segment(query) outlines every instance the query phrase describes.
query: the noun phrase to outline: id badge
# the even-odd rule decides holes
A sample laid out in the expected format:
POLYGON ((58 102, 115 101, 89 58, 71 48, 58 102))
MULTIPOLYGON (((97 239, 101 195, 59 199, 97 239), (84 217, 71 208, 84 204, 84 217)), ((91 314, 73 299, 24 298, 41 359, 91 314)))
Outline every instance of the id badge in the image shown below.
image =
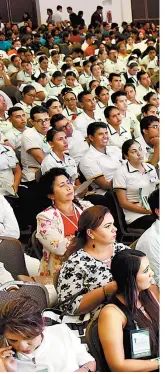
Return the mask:
POLYGON ((135 359, 147 357, 151 356, 150 339, 149 330, 147 329, 141 329, 137 330, 134 330, 130 331, 131 347, 131 355, 132 359, 135 359))

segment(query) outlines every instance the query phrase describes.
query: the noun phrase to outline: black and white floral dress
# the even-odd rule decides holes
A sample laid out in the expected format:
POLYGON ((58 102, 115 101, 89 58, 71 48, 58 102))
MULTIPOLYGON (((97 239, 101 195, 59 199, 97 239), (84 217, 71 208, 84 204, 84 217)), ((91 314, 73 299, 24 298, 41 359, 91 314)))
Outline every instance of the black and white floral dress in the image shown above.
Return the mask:
MULTIPOLYGON (((59 302, 63 301, 70 296, 74 295, 79 291, 84 288, 86 288, 90 291, 97 288, 101 287, 105 285, 113 280, 110 265, 105 263, 104 261, 98 260, 93 257, 86 252, 82 248, 75 253, 71 255, 67 261, 63 264, 59 274, 58 282, 57 286, 58 300, 59 302)), ((83 295, 79 295, 73 303, 69 308, 68 311, 70 314, 74 314, 79 307, 83 295)), ((114 254, 112 257, 119 251, 130 247, 128 247, 121 243, 116 243, 114 246, 114 254)), ((62 310, 65 309, 67 304, 65 304, 63 308, 61 307, 62 310)), ((95 312, 102 306, 100 306, 93 312, 95 312)))

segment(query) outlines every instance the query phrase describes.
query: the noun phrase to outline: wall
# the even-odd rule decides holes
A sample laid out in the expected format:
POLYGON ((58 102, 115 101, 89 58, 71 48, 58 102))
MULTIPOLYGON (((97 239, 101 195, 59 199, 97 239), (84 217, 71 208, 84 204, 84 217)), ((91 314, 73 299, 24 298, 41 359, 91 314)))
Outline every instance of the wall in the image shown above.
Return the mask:
POLYGON ((67 6, 71 6, 76 14, 80 10, 84 10, 84 18, 88 26, 90 21, 92 13, 96 10, 97 5, 102 5, 104 10, 104 20, 106 20, 106 12, 111 9, 112 17, 112 21, 121 24, 124 20, 128 22, 132 22, 132 15, 131 0, 103 0, 95 1, 97 0, 84 1, 82 5, 79 1, 75 0, 63 0, 58 3, 53 0, 36 0, 38 19, 41 23, 45 23, 47 17, 46 8, 52 8, 55 13, 57 5, 62 5, 63 9, 63 14, 66 20, 68 18, 68 14, 66 10, 67 6))

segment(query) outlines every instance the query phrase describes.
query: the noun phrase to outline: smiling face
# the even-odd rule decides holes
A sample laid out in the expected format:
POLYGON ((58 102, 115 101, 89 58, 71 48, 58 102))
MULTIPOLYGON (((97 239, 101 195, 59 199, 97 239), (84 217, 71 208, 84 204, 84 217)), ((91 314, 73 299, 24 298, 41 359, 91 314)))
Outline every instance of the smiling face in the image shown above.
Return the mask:
POLYGON ((36 336, 38 337, 32 338, 32 339, 21 336, 20 334, 12 333, 10 331, 6 330, 4 335, 8 342, 10 346, 12 346, 15 351, 18 352, 22 353, 27 354, 33 353, 36 348, 39 347, 42 341, 42 336, 40 335, 36 336))
POLYGON ((137 286, 139 291, 145 290, 147 289, 151 286, 154 273, 151 269, 150 266, 148 258, 145 256, 141 258, 141 264, 139 270, 137 274, 136 279, 137 286))
POLYGON ((108 129, 106 128, 100 128, 97 130, 96 131, 93 136, 91 135, 89 135, 89 138, 92 144, 96 149, 106 147, 108 143, 108 129))
POLYGON ((53 186, 53 194, 49 195, 49 199, 50 198, 55 201, 56 207, 58 204, 59 203, 72 202, 72 201, 74 198, 74 190, 73 186, 69 180, 63 175, 61 175, 56 177, 53 186))
POLYGON ((87 230, 87 234, 91 237, 94 238, 95 244, 96 245, 102 244, 106 245, 110 245, 115 243, 116 239, 116 232, 117 230, 115 226, 114 225, 114 220, 111 214, 109 213, 105 214, 105 215, 103 220, 99 227, 94 230, 87 230))

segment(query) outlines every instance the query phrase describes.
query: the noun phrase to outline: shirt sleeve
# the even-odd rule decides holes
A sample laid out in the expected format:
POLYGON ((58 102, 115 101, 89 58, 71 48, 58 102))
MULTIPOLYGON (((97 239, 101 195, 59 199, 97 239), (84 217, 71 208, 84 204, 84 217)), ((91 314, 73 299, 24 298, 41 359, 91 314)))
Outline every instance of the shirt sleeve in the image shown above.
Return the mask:
POLYGON ((1 196, 0 205, 1 210, 1 214, 3 218, 3 220, 4 221, 0 222, 0 235, 3 236, 12 237, 16 239, 18 239, 20 235, 20 232, 18 224, 12 208, 10 205, 3 196, 1 196))
POLYGON ((41 144, 37 135, 36 137, 35 135, 32 137, 31 137, 27 134, 24 133, 22 137, 22 143, 24 147, 26 152, 31 149, 41 149, 41 144))
POLYGON ((87 180, 90 179, 98 177, 103 176, 103 173, 96 160, 89 158, 85 157, 81 159, 80 164, 80 169, 82 173, 87 180))
POLYGON ((121 189, 126 190, 127 188, 126 182, 126 178, 123 172, 122 171, 122 167, 116 171, 113 178, 113 188, 116 189, 121 189))
POLYGON ((79 338, 77 338, 73 331, 68 327, 66 325, 67 331, 72 343, 73 351, 75 353, 77 361, 78 366, 80 367, 84 365, 84 364, 92 361, 96 361, 94 359, 87 351, 84 344, 82 344, 79 338))

